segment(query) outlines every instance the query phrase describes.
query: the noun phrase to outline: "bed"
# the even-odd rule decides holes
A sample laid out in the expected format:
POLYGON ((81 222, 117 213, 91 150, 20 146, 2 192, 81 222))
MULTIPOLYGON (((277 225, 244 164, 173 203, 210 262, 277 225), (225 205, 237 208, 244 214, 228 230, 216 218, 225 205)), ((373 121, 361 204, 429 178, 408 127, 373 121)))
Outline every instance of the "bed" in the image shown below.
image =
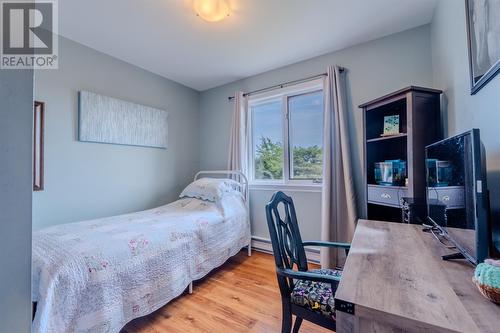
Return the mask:
MULTIPOLYGON (((180 199, 172 203, 149 210, 124 215, 54 226, 33 233, 32 299, 36 307, 33 323, 33 332, 118 332, 129 320, 149 314, 183 293, 196 280, 201 278, 246 246, 250 254, 250 229, 248 215, 248 183, 241 173, 230 171, 202 171, 195 176, 195 181, 184 190, 180 199), (225 179, 224 184, 230 183, 234 191, 228 191, 216 200, 197 195, 183 196, 184 192, 195 183, 211 181, 222 176, 238 179, 234 180, 225 179)), ((206 190, 202 185, 198 189, 206 190)))

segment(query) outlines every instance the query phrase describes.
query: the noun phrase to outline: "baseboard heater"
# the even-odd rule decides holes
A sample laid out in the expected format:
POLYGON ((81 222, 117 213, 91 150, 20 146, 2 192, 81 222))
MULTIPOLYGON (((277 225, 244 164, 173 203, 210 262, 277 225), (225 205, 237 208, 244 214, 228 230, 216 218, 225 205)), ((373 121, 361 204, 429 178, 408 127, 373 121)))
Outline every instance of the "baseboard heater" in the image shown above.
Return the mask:
MULTIPOLYGON (((270 239, 268 239, 256 236, 252 236, 252 249, 257 251, 271 254, 273 253, 270 239)), ((315 248, 306 248, 305 251, 308 262, 316 264, 320 264, 320 253, 319 249, 315 248)))

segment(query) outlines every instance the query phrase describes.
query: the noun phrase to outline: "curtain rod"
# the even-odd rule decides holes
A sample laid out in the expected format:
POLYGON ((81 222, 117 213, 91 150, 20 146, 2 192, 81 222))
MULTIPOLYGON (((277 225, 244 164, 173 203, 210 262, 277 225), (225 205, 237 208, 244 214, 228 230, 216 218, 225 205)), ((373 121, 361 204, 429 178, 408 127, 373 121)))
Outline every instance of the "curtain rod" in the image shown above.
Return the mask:
MULTIPOLYGON (((243 94, 244 97, 254 94, 263 92, 279 88, 283 88, 290 85, 301 83, 313 80, 327 75, 327 73, 323 73, 316 75, 302 79, 294 80, 264 88, 256 90, 246 93, 243 94)), ((227 100, 232 100, 236 97, 233 96, 229 96, 227 100)), ((341 67, 340 68, 340 72, 346 71, 345 70, 345 69, 341 67)))

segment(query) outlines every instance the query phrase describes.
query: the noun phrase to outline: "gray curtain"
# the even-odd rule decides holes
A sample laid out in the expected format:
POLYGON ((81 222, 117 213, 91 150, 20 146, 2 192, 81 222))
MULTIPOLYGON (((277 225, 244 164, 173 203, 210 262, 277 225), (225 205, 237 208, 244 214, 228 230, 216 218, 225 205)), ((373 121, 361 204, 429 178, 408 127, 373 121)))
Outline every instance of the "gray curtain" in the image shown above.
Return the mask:
POLYGON ((248 161, 247 163, 248 157, 247 149, 248 145, 247 141, 248 139, 247 118, 247 103, 246 99, 241 91, 235 92, 232 121, 230 135, 228 161, 228 170, 232 170, 239 171, 248 176, 248 161))
MULTIPOLYGON (((324 153, 322 203, 322 241, 350 242, 353 236, 356 222, 356 197, 353 185, 348 127, 348 120, 345 91, 346 87, 345 80, 345 72, 337 66, 328 66, 324 89, 324 137, 323 141, 324 153)), ((342 265, 345 258, 344 251, 327 248, 321 248, 321 267, 326 268, 332 268, 342 265)))

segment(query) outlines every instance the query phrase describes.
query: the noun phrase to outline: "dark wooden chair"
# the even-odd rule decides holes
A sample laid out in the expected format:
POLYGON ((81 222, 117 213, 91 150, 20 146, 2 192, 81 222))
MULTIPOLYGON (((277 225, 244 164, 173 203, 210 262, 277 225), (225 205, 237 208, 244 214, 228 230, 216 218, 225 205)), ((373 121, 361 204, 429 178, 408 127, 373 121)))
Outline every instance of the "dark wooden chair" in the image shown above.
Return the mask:
POLYGON ((303 242, 299 231, 293 199, 282 192, 276 192, 266 207, 266 216, 275 260, 277 277, 282 301, 282 333, 289 333, 292 328, 292 315, 297 316, 292 331, 297 333, 304 319, 331 330, 336 330, 334 302, 334 295, 340 281, 341 271, 325 269, 308 270, 307 260, 304 247, 311 246, 342 248, 348 253, 351 244, 344 243, 322 242, 303 242))

